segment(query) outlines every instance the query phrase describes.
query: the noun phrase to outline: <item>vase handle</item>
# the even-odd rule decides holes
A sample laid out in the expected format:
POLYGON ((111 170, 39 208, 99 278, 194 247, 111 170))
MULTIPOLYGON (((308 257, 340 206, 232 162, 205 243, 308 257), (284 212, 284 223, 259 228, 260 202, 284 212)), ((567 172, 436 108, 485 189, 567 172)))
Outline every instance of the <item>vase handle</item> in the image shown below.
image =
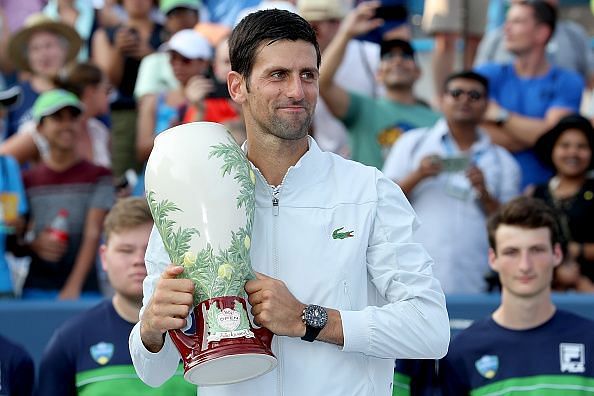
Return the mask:
POLYGON ((264 327, 259 327, 261 328, 252 328, 253 331, 257 338, 265 345, 270 349, 271 347, 272 341, 274 334, 268 329, 264 327))

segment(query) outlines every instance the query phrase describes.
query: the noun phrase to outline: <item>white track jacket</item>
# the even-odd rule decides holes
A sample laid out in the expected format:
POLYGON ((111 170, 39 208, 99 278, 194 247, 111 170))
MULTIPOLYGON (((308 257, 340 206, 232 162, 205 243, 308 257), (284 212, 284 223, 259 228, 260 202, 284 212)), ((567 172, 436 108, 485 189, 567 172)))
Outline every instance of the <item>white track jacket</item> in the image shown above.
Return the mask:
MULTIPOLYGON (((280 188, 277 202, 273 205, 273 190, 256 169, 256 209, 252 236, 251 261, 255 270, 283 281, 298 300, 305 304, 315 304, 340 310, 344 336, 344 347, 316 341, 312 343, 284 336, 274 336, 272 350, 278 360, 278 366, 266 375, 236 384, 199 388, 200 396, 259 396, 268 395, 299 396, 392 395, 394 358, 441 358, 446 354, 449 341, 449 324, 444 295, 438 282, 432 275, 432 260, 421 245, 413 241, 413 233, 418 224, 415 214, 399 187, 377 170, 320 150, 314 140, 310 138, 308 151, 287 173, 280 188), (352 237, 333 239, 333 231, 352 231, 352 237)), ((139 322, 130 334, 130 352, 139 377, 149 385, 159 386, 174 373, 181 357, 167 334, 161 352, 150 353, 140 339, 139 322)), ((146 256, 148 275, 144 282, 144 307, 148 303, 160 274, 170 262, 158 232, 153 229, 146 256)))

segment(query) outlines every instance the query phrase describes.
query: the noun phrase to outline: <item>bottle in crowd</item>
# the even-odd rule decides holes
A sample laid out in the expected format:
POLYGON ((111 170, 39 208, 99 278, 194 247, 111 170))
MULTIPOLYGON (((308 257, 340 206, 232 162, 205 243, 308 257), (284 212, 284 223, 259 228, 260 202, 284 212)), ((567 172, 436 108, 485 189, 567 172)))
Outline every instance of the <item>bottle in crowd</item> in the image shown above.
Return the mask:
POLYGON ((68 242, 69 237, 68 222, 68 218, 69 214, 67 210, 62 208, 59 211, 56 217, 53 219, 48 228, 48 230, 55 239, 62 242, 68 242))

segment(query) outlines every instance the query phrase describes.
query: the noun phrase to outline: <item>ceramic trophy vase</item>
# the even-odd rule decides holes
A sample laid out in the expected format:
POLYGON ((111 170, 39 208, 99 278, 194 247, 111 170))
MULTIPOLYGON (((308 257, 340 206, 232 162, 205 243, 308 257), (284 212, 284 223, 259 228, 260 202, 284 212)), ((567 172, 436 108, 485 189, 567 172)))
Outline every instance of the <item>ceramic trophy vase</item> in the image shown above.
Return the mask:
POLYGON ((243 152, 222 125, 208 122, 195 122, 174 127, 158 135, 146 166, 145 189, 153 218, 172 263, 184 266, 184 272, 179 276, 193 280, 195 286, 194 299, 195 335, 172 329, 169 333, 183 360, 186 380, 197 385, 213 385, 234 383, 256 377, 272 370, 278 362, 271 351, 272 333, 264 328, 252 328, 246 307, 245 281, 255 278, 250 261, 251 232, 255 207, 254 198, 255 176, 243 152))

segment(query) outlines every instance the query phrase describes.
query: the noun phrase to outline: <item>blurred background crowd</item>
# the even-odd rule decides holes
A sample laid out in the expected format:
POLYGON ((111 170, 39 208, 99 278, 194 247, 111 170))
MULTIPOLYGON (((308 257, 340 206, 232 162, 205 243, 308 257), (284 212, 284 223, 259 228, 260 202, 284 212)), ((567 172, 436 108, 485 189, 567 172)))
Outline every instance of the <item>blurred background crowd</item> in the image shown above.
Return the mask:
POLYGON ((94 299, 116 295, 99 256, 106 216, 115 203, 129 196, 144 197, 143 168, 158 134, 172 126, 195 121, 222 122, 240 145, 245 139, 241 110, 228 96, 225 77, 230 70, 227 40, 232 29, 243 16, 258 9, 281 8, 301 14, 315 28, 322 53, 320 96, 310 132, 322 149, 380 169, 403 189, 423 224, 417 235, 435 261, 434 272, 447 294, 472 294, 498 291, 499 283, 488 264, 487 218, 503 203, 522 194, 541 198, 557 212, 563 229, 565 260, 555 271, 553 290, 594 293, 594 183, 592 179, 594 140, 594 52, 594 2, 553 0, 539 1, 503 0, 385 0, 370 6, 363 0, 0 0, 0 299, 94 299))
POLYGON ((488 270, 485 220, 500 204, 520 194, 539 196, 557 209, 563 221, 567 243, 565 264, 557 270, 555 289, 594 292, 594 233, 589 231, 594 192, 591 180, 592 136, 589 121, 593 115, 594 56, 592 52, 593 18, 587 2, 549 0, 541 2, 500 1, 386 0, 371 7, 352 0, 244 1, 152 0, 42 0, 19 3, 0 2, 1 141, 3 234, 0 259, 0 295, 8 297, 70 299, 111 293, 95 254, 101 240, 103 218, 118 197, 143 195, 143 168, 157 134, 177 124, 195 121, 214 121, 226 125, 239 144, 246 138, 239 108, 228 97, 225 74, 230 70, 227 39, 232 27, 247 13, 264 8, 282 8, 301 14, 315 28, 323 55, 319 98, 311 133, 323 149, 380 169, 402 187, 424 224, 418 237, 436 260, 435 271, 447 293, 477 293, 497 289, 497 281, 488 270), (56 222, 67 236, 56 240, 56 222))

